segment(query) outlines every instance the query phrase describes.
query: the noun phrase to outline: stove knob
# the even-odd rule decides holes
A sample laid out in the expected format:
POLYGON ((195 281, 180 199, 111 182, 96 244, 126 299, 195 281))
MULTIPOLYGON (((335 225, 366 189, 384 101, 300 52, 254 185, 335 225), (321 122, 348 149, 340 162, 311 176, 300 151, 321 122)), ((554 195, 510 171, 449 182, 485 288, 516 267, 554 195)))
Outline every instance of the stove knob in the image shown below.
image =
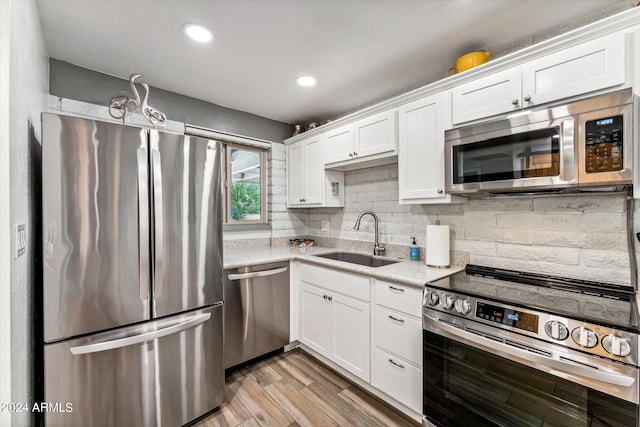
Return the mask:
POLYGON ((451 310, 454 304, 454 302, 453 297, 449 296, 445 296, 440 299, 440 306, 448 310, 451 310))
POLYGON ((601 343, 603 348, 610 354, 614 356, 624 357, 630 354, 631 350, 630 346, 626 339, 622 337, 613 334, 609 334, 603 338, 601 343))
POLYGON ((568 338, 569 332, 568 328, 562 323, 555 320, 553 320, 546 323, 544 328, 547 335, 551 338, 555 340, 564 340, 568 338))
POLYGON ((454 306, 456 311, 460 313, 465 315, 470 313, 471 309, 471 305, 468 300, 456 300, 454 306))
POLYGON ((580 346, 587 348, 591 348, 597 345, 598 339, 595 333, 589 329, 584 327, 579 327, 572 330, 571 334, 573 341, 580 346))
POLYGON ((439 301, 439 295, 435 292, 430 292, 428 296, 428 304, 432 306, 437 305, 439 301))

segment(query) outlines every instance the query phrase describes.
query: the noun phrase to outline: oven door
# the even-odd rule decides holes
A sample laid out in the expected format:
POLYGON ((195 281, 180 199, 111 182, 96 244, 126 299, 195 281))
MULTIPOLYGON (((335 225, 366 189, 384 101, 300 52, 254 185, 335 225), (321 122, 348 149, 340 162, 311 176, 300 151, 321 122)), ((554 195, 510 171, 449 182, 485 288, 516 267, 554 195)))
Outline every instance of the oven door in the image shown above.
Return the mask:
POLYGON ((442 313, 433 314, 426 308, 423 321, 423 401, 424 425, 447 426, 561 426, 565 427, 608 426, 638 427, 638 368, 583 355, 578 352, 547 344, 544 350, 539 350, 540 343, 533 339, 515 334, 506 338, 498 329, 472 322, 465 325, 465 321, 442 313))

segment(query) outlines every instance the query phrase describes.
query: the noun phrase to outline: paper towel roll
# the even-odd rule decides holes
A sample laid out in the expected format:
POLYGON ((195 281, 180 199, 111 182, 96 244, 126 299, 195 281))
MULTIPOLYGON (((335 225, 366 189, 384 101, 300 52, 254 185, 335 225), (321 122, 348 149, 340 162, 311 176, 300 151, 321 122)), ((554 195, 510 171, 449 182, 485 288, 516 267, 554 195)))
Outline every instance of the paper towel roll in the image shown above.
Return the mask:
POLYGON ((450 227, 447 225, 428 225, 426 233, 426 264, 431 267, 442 268, 447 268, 450 264, 450 227))

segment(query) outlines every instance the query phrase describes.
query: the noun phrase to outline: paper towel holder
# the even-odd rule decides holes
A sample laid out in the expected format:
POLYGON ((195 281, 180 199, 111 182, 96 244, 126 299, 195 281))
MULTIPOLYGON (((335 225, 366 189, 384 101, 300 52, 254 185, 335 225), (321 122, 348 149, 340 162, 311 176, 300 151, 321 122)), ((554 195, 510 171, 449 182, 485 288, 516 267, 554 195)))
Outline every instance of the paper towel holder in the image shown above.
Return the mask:
POLYGON ((438 254, 434 257, 430 256, 430 251, 432 255, 434 250, 430 248, 430 244, 433 244, 433 239, 430 238, 430 228, 433 227, 435 232, 435 228, 441 225, 440 219, 435 221, 435 226, 427 226, 427 248, 425 260, 428 267, 433 268, 445 269, 450 267, 450 256, 449 252, 450 248, 449 241, 449 226, 443 226, 444 229, 446 229, 446 237, 442 236, 445 240, 443 243, 445 254, 438 254))

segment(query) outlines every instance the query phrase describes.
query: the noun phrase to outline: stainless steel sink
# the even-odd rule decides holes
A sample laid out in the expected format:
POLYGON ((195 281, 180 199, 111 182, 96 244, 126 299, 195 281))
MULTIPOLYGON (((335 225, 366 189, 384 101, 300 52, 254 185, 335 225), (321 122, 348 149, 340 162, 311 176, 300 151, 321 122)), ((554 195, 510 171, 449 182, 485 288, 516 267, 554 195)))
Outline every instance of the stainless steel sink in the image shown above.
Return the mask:
POLYGON ((376 257, 370 255, 338 251, 334 252, 314 255, 315 256, 339 261, 371 267, 379 267, 400 262, 399 260, 395 260, 376 257))

